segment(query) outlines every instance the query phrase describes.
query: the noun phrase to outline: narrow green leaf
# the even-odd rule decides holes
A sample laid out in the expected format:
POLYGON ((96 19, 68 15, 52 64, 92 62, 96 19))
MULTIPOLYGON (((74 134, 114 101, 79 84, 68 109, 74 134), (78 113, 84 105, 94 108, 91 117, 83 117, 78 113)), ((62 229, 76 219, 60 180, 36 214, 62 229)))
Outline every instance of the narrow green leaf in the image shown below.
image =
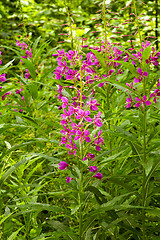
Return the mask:
POLYGON ((8 239, 9 240, 14 240, 17 236, 19 232, 23 227, 23 226, 15 232, 12 233, 8 239))
POLYGON ((111 157, 106 158, 100 162, 100 166, 104 166, 105 163, 109 163, 108 162, 117 160, 117 159, 121 154, 125 152, 125 150, 124 150, 120 152, 110 156, 111 157))
POLYGON ((143 162, 143 166, 145 170, 146 176, 148 176, 153 166, 154 161, 152 160, 154 159, 148 159, 144 164, 143 162))
POLYGON ((3 74, 5 70, 12 64, 15 59, 13 59, 13 60, 4 65, 5 66, 0 67, 0 75, 2 72, 3 74))
POLYGON ((78 238, 77 238, 75 233, 74 233, 70 231, 72 230, 67 227, 62 223, 58 221, 54 221, 53 220, 49 221, 49 223, 50 224, 56 229, 62 233, 62 235, 64 235, 66 240, 69 239, 74 240, 78 240, 78 238))
POLYGON ((150 54, 151 56, 152 47, 148 46, 150 47, 146 47, 143 52, 142 57, 143 55, 142 60, 142 64, 144 68, 146 64, 146 59, 149 59, 150 54))
POLYGON ((42 203, 35 202, 37 203, 35 203, 31 202, 33 203, 29 203, 18 205, 8 205, 8 207, 13 208, 17 207, 15 208, 25 209, 35 211, 41 211, 45 210, 53 212, 61 212, 62 210, 64 211, 64 209, 63 209, 62 208, 55 205, 53 205, 42 203))
POLYGON ((106 201, 106 199, 105 199, 103 194, 98 190, 99 189, 93 186, 89 186, 84 190, 87 191, 94 193, 95 196, 99 204, 105 203, 106 201))
POLYGON ((91 49, 93 50, 91 50, 97 58, 99 62, 103 68, 104 69, 108 68, 107 67, 106 62, 105 64, 105 60, 101 54, 95 50, 91 49))
POLYGON ((34 64, 37 64, 38 65, 40 60, 41 60, 40 56, 44 49, 48 46, 50 42, 49 41, 45 43, 38 48, 35 49, 35 55, 33 56, 33 60, 34 64))
POLYGON ((39 36, 34 42, 32 46, 32 48, 33 56, 35 54, 36 50, 41 38, 41 36, 39 36))
POLYGON ((79 209, 81 205, 77 204, 79 205, 75 204, 71 204, 71 215, 75 214, 79 209))
POLYGON ((38 92, 37 85, 35 83, 31 83, 29 84, 28 85, 29 91, 30 93, 34 100, 35 99, 38 97, 38 92))
POLYGON ((34 65, 33 64, 30 59, 27 59, 23 58, 23 63, 24 61, 25 66, 29 71, 33 79, 36 79, 36 69, 34 65))
POLYGON ((145 182, 145 186, 144 187, 146 188, 151 177, 158 167, 159 167, 160 163, 160 156, 156 157, 158 156, 154 156, 154 161, 152 161, 152 167, 149 163, 149 166, 147 170, 147 177, 145 182))
POLYGON ((0 220, 0 225, 13 214, 13 212, 6 216, 3 215, 3 216, 1 216, 3 218, 0 220), (4 217, 3 216, 4 216, 4 217))
POLYGON ((117 133, 119 133, 119 137, 120 136, 125 139, 135 143, 140 146, 140 144, 137 140, 135 136, 131 133, 122 128, 118 126, 114 126, 113 124, 113 128, 115 128, 117 133))
MULTIPOLYGON (((2 185, 4 181, 6 181, 7 178, 20 166, 28 161, 27 157, 26 159, 25 157, 24 159, 19 162, 18 162, 14 165, 9 168, 2 176, 0 180, 0 187, 2 185)), ((9 151, 11 150, 10 148, 9 151)))
POLYGON ((92 229, 88 229, 85 235, 84 239, 86 240, 90 240, 91 238, 92 229))
POLYGON ((160 218, 160 209, 158 208, 154 208, 156 209, 147 210, 148 213, 154 216, 158 216, 156 217, 160 218))

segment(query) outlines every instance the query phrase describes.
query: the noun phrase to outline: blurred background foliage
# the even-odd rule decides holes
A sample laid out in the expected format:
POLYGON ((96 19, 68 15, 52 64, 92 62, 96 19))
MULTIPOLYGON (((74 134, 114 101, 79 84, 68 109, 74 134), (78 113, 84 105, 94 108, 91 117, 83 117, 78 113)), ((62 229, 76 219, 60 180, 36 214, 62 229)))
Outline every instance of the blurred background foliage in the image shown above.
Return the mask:
MULTIPOLYGON (((78 38, 87 38, 85 44, 90 44, 96 41, 98 42, 100 37, 104 38, 104 33, 103 29, 104 25, 104 19, 103 4, 102 0, 42 0, 0 0, 0 43, 11 46, 11 45, 15 46, 16 39, 19 37, 28 37, 33 42, 37 37, 41 36, 44 41, 50 41, 50 47, 65 48, 71 48, 70 43, 70 39, 67 34, 69 33, 69 22, 78 38)), ((135 25, 134 11, 134 1, 122 0, 106 0, 105 2, 106 8, 105 13, 107 36, 110 41, 125 43, 135 41, 137 28, 135 25)), ((160 29, 159 28, 160 17, 159 10, 158 0, 150 0, 152 1, 144 0, 143 2, 138 0, 136 3, 137 13, 140 18, 139 18, 141 33, 146 40, 154 41, 158 39, 160 29)), ((13 53, 7 51, 6 58, 6 62, 8 61, 8 57, 11 58, 13 53)), ((155 45, 158 49, 158 40, 155 45)))

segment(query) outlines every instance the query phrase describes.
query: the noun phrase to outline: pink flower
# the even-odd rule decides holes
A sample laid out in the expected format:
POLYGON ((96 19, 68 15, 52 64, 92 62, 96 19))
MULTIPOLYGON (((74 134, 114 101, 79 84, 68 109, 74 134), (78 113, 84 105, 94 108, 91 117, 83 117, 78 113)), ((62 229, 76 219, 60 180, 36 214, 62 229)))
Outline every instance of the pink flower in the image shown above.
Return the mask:
POLYGON ((147 72, 143 72, 141 68, 138 68, 137 72, 138 72, 140 76, 139 75, 137 79, 135 76, 134 81, 136 83, 141 82, 143 80, 143 76, 147 77, 148 75, 148 73, 147 72))
POLYGON ((102 132, 102 131, 101 129, 98 133, 98 137, 97 138, 95 134, 94 139, 95 137, 94 143, 96 147, 96 150, 99 151, 101 150, 101 147, 98 145, 103 145, 104 143, 103 137, 100 136, 102 132))
POLYGON ((76 144, 73 144, 72 140, 69 140, 70 144, 66 144, 66 146, 65 144, 66 148, 70 149, 72 151, 68 151, 68 154, 71 155, 73 154, 75 157, 77 147, 76 144))
POLYGON ((79 119, 83 120, 84 119, 88 122, 92 122, 92 119, 89 117, 88 116, 90 115, 90 111, 89 110, 85 111, 81 109, 78 109, 76 113, 77 114, 76 118, 79 119))
POLYGON ((65 128, 61 130, 61 132, 64 136, 65 134, 65 137, 70 137, 71 135, 75 135, 76 131, 72 130, 71 130, 65 126, 63 124, 63 128, 65 128))
POLYGON ((68 141, 66 137, 62 137, 61 140, 61 144, 66 144, 67 142, 68 141))
POLYGON ((28 48, 28 46, 25 42, 21 43, 20 44, 19 40, 17 40, 16 45, 21 47, 22 51, 23 50, 28 48))
POLYGON ((90 166, 89 169, 89 171, 94 173, 97 172, 97 166, 90 166))
POLYGON ((151 93, 150 98, 153 98, 154 97, 153 101, 156 103, 156 101, 157 103, 156 98, 158 99, 160 95, 160 90, 159 89, 155 89, 154 93, 151 93))
POLYGON ((72 60, 73 59, 75 55, 75 51, 69 50, 67 54, 66 52, 66 56, 68 60, 72 60))
POLYGON ((59 169, 62 170, 67 169, 68 165, 69 166, 65 161, 61 161, 59 164, 59 169))
POLYGON ((11 95, 13 93, 9 91, 10 92, 6 92, 3 96, 2 94, 2 100, 6 100, 5 99, 7 95, 11 95))
POLYGON ((16 92, 16 94, 20 94, 21 91, 23 91, 23 89, 19 89, 21 90, 17 89, 16 92))
POLYGON ((101 122, 102 120, 103 119, 99 118, 101 114, 100 110, 97 115, 96 117, 94 114, 93 124, 97 126, 98 127, 100 127, 104 124, 101 122))
POLYGON ((140 99, 137 97, 134 99, 139 102, 135 104, 135 108, 136 106, 137 108, 141 106, 142 104, 142 109, 146 106, 144 105, 145 103, 147 107, 149 105, 151 105, 151 102, 146 99, 148 98, 144 95, 142 99, 140 99))
MULTIPOLYGON (((137 54, 131 54, 135 57, 132 58, 137 60, 138 59, 141 63, 142 59, 142 55, 138 50, 137 54)), ((136 62, 132 61, 135 62, 131 64, 136 65, 134 63, 136 62)))
POLYGON ((124 106, 128 108, 130 107, 132 103, 132 99, 131 95, 128 96, 131 96, 126 99, 126 104, 128 105, 124 106))
POLYGON ((28 69, 26 69, 25 78, 27 79, 31 76, 28 69))
POLYGON ((91 139, 87 136, 90 134, 88 130, 85 130, 84 132, 84 128, 81 132, 81 130, 78 130, 76 134, 78 135, 73 139, 76 140, 80 139, 80 143, 82 143, 83 139, 87 140, 85 141, 89 143, 90 141, 91 143, 91 139))
MULTIPOLYGON (((65 120, 69 118, 74 112, 74 108, 71 106, 69 106, 69 111, 67 112, 64 108, 63 110, 64 114, 61 114, 62 119, 65 120)), ((64 106, 68 103, 64 103, 64 105, 62 106, 64 106)))
POLYGON ((75 79, 75 78, 77 74, 77 70, 73 71, 72 69, 68 69, 68 73, 66 73, 66 80, 68 80, 75 79))
POLYGON ((96 99, 94 99, 89 96, 89 101, 87 101, 87 106, 89 106, 91 110, 96 111, 98 110, 97 106, 101 104, 98 104, 96 99))
POLYGON ((61 97, 61 101, 63 102, 62 107, 62 108, 66 108, 68 105, 68 99, 65 97, 61 97))
POLYGON ((32 51, 31 53, 32 49, 31 48, 31 51, 27 50, 26 49, 26 53, 27 57, 33 58, 32 57, 32 51))
POLYGON ((0 82, 5 82, 6 80, 5 74, 1 74, 0 77, 0 82))
POLYGON ((132 89, 134 89, 133 86, 133 82, 131 82, 131 84, 126 83, 126 85, 132 89))
POLYGON ((95 154, 88 153, 87 156, 84 157, 83 160, 84 161, 88 159, 88 158, 94 160, 95 154))
POLYGON ((103 177, 103 175, 99 172, 97 172, 96 175, 92 176, 94 177, 101 180, 103 177))
POLYGON ((71 178, 67 176, 66 183, 68 183, 74 178, 71 178))

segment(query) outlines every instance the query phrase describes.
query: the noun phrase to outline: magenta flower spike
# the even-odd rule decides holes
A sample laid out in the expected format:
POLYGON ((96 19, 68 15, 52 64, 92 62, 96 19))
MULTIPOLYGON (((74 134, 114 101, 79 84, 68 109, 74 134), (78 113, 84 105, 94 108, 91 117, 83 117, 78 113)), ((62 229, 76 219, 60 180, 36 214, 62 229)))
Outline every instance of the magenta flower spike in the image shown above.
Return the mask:
POLYGON ((69 166, 65 161, 61 161, 59 164, 59 169, 62 170, 67 169, 68 165, 69 166))
POLYGON ((103 176, 100 172, 98 172, 92 177, 94 177, 100 180, 104 177, 103 176))

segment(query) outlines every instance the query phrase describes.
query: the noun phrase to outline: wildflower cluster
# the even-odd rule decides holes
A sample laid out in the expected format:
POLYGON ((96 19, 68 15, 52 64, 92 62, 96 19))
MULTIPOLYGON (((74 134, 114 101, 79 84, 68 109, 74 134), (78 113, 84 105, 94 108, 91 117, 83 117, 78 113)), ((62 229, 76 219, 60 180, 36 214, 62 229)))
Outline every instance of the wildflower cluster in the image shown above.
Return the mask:
MULTIPOLYGON (((22 63, 22 64, 24 63, 22 59, 32 58, 32 49, 29 49, 29 46, 24 42, 21 43, 18 39, 15 45, 20 48, 22 52, 22 55, 20 60, 22 63)), ((25 101, 25 99, 23 95, 23 84, 18 81, 16 84, 19 87, 15 90, 14 94, 20 95, 19 96, 21 100, 22 106, 25 101)), ((7 92, 5 92, 1 97, 3 101, 6 99, 8 99, 9 101, 9 96, 13 94, 12 90, 7 92)), ((15 103, 16 107, 15 109, 12 109, 17 112, 23 112, 23 107, 20 105, 15 103), (17 109, 18 106, 18 111, 17 109)), ((29 79, 31 75, 28 69, 25 69, 24 77, 27 79, 29 79)), ((0 82, 2 82, 2 83, 6 82, 6 73, 5 75, 4 73, 0 75, 0 82)), ((0 60, 0 65, 2 64, 2 60, 0 60)), ((0 89, 3 89, 3 86, 0 86, 0 89)), ((1 51, 0 54, 1 56, 1 51)), ((9 103, 5 103, 7 104, 9 103)), ((13 103, 12 104, 13 106, 13 103)))
MULTIPOLYGON (((103 41, 100 47, 88 47, 92 51, 87 53, 85 59, 83 59, 83 51, 81 54, 77 51, 69 50, 66 54, 64 49, 56 51, 58 52, 52 56, 57 57, 58 65, 54 72, 56 79, 61 81, 61 83, 65 82, 65 84, 58 84, 58 99, 63 103, 59 106, 59 110, 64 110, 61 115, 62 135, 61 144, 64 144, 68 150, 68 154, 76 157, 80 156, 80 151, 77 142, 86 147, 87 151, 91 146, 95 146, 96 151, 100 151, 101 147, 104 143, 101 130, 98 131, 97 135, 91 136, 91 129, 95 129, 102 126, 101 111, 93 115, 91 111, 98 111, 98 107, 99 105, 95 97, 95 89, 93 88, 89 97, 86 91, 90 90, 91 84, 98 82, 97 83, 99 87, 105 87, 109 82, 111 77, 117 81, 119 81, 117 76, 123 74, 123 63, 130 64, 131 61, 131 69, 134 69, 134 73, 131 83, 126 83, 127 88, 126 93, 130 89, 129 97, 126 100, 126 108, 134 107, 137 108, 142 107, 142 111, 147 106, 151 105, 150 97, 155 103, 160 95, 160 88, 152 89, 151 93, 147 92, 143 93, 138 91, 138 86, 148 79, 149 71, 149 65, 158 66, 159 62, 158 61, 160 54, 153 47, 149 49, 151 53, 144 59, 145 49, 150 47, 150 42, 146 41, 145 43, 142 43, 142 49, 136 52, 134 48, 127 50, 121 50, 121 46, 117 47, 107 42, 106 49, 103 41), (72 89, 73 96, 69 98, 65 96, 64 91, 68 88, 72 89), (103 64, 105 64, 106 72, 99 71, 103 64), (97 58, 97 56, 102 56, 102 58, 97 58), (100 55, 95 54, 97 51, 100 55), (134 95, 135 101, 132 99, 134 95)), ((86 151, 85 156, 83 156, 83 160, 90 159, 88 160, 94 159, 93 154, 86 151)), ((61 169, 65 169, 69 166, 68 163, 61 162, 59 168, 61 169)), ((96 166, 88 166, 90 171, 94 173, 98 171, 96 166)), ((99 171, 94 177, 101 179, 102 177, 99 171)), ((159 79, 156 87, 160 86, 159 79)), ((67 178, 67 182, 71 181, 71 178, 67 178)))
MULTIPOLYGON (((68 154, 73 156, 79 158, 79 161, 83 161, 87 160, 89 165, 88 166, 89 171, 95 173, 93 177, 98 179, 102 179, 102 175, 98 170, 97 166, 90 165, 94 159, 95 154, 91 153, 89 149, 94 147, 96 151, 100 151, 101 147, 104 143, 101 130, 97 129, 103 125, 101 117, 101 112, 97 110, 99 105, 95 97, 94 89, 89 96, 82 93, 82 89, 79 89, 77 86, 81 81, 84 92, 94 80, 95 82, 97 77, 95 69, 91 66, 100 66, 98 61, 96 57, 93 53, 87 53, 87 60, 82 60, 82 56, 76 51, 69 51, 66 54, 63 49, 61 51, 57 50, 57 54, 52 55, 58 57, 57 60, 58 66, 55 70, 54 73, 57 80, 63 79, 67 82, 68 80, 73 82, 73 84, 68 86, 63 87, 62 85, 58 85, 58 98, 61 102, 61 105, 59 106, 59 110, 64 110, 60 117, 62 118, 61 123, 62 128, 61 132, 62 136, 60 144, 65 146, 68 150, 68 154), (75 94, 71 99, 67 98, 64 94, 64 88, 71 88, 75 94), (84 154, 80 160, 80 148, 84 147, 84 154), (92 134, 93 130, 98 131, 97 134, 92 134), (98 113, 94 114, 93 111, 98 111, 98 113)), ((58 167, 62 170, 65 169, 69 166, 68 163, 61 161, 58 167)), ((72 178, 67 177, 67 182, 71 182, 72 178)))
MULTIPOLYGON (((2 85, 6 80, 6 74, 4 73, 2 74, 0 74, 0 83, 2 83, 2 85)), ((5 99, 7 95, 11 94, 11 92, 7 92, 2 95, 2 100, 4 100, 5 99)), ((3 89, 3 85, 1 87, 0 85, 0 91, 3 91, 1 89, 3 89)), ((2 61, 0 58, 0 65, 2 65, 2 61)), ((2 53, 0 50, 0 55, 1 57, 2 53)), ((1 113, 0 112, 0 114, 1 114, 1 113)))
MULTIPOLYGON (((94 111, 98 110, 97 106, 98 104, 96 99, 90 98, 86 105, 84 105, 83 109, 79 106, 75 106, 73 100, 71 104, 66 96, 61 97, 62 104, 61 108, 63 109, 63 113, 61 115, 62 120, 61 121, 62 131, 61 129, 62 136, 60 145, 64 144, 68 151, 68 155, 73 155, 79 159, 79 161, 84 160, 82 161, 88 160, 89 163, 93 161, 95 156, 93 153, 89 152, 89 148, 93 148, 93 145, 97 151, 101 151, 101 147, 104 143, 101 130, 99 130, 97 135, 92 136, 91 131, 93 129, 97 130, 97 127, 101 127, 103 125, 101 117, 101 113, 100 111, 92 117, 91 111, 88 108, 92 109, 94 111), (85 149, 85 153, 83 156, 83 160, 79 158, 80 154, 79 144, 85 149)), ((102 178, 102 174, 97 171, 97 166, 88 166, 90 172, 97 173, 93 177, 100 179, 102 178)), ((65 162, 60 162, 59 167, 62 170, 68 168, 68 164, 65 162)), ((68 179, 67 177, 67 181, 69 181, 68 179)))
MULTIPOLYGON (((80 80, 80 72, 78 71, 77 70, 77 66, 81 65, 81 78, 83 79, 83 84, 89 87, 92 83, 97 82, 98 82, 103 78, 110 78, 113 72, 116 72, 116 75, 124 73, 121 69, 117 69, 121 64, 116 61, 122 60, 123 56, 122 57, 123 51, 118 50, 119 49, 108 42, 107 49, 106 48, 107 54, 106 69, 107 72, 101 76, 99 75, 98 70, 99 69, 101 65, 94 53, 92 51, 86 54, 86 59, 83 60, 83 59, 82 55, 77 53, 79 52, 70 50, 66 54, 63 48, 60 52, 60 50, 57 50, 57 53, 52 55, 55 57, 58 57, 57 60, 58 65, 54 72, 56 80, 72 80, 74 83, 80 80)), ((89 49, 93 49, 95 52, 95 50, 100 53, 103 54, 105 53, 105 46, 103 41, 102 40, 102 45, 99 47, 89 47, 89 49)), ((98 84, 101 88, 106 82, 98 84)), ((62 91, 62 85, 61 87, 60 85, 61 89, 62 91)))
MULTIPOLYGON (((151 43, 148 41, 144 42, 142 44, 142 49, 141 49, 135 53, 132 53, 128 54, 128 58, 124 60, 127 61, 131 61, 134 68, 136 72, 135 71, 135 76, 131 83, 126 83, 126 84, 130 89, 130 93, 133 93, 134 97, 129 94, 129 96, 126 100, 126 106, 124 106, 128 108, 133 107, 138 108, 141 106, 143 111, 146 105, 147 106, 151 105, 152 104, 150 100, 153 98, 153 102, 156 103, 156 98, 157 100, 160 95, 160 91, 157 87, 155 90, 155 86, 159 87, 159 81, 155 84, 151 84, 154 86, 153 87, 150 92, 144 92, 143 90, 143 93, 139 92, 138 89, 142 84, 142 87, 145 81, 147 85, 151 83, 149 77, 149 68, 151 64, 152 68, 155 66, 158 67, 159 63, 160 52, 157 52, 153 46, 151 49, 151 43), (149 57, 146 57, 147 51, 150 53, 149 57)), ((130 50, 134 52, 134 49, 130 50)))
MULTIPOLYGON (((22 54, 21 58, 22 58, 20 61, 23 63, 23 61, 22 59, 26 59, 28 58, 32 58, 32 49, 29 49, 29 46, 24 42, 20 43, 19 40, 17 40, 16 45, 21 48, 23 56, 22 54)), ((26 69, 25 78, 27 79, 31 76, 28 69, 26 69)))

